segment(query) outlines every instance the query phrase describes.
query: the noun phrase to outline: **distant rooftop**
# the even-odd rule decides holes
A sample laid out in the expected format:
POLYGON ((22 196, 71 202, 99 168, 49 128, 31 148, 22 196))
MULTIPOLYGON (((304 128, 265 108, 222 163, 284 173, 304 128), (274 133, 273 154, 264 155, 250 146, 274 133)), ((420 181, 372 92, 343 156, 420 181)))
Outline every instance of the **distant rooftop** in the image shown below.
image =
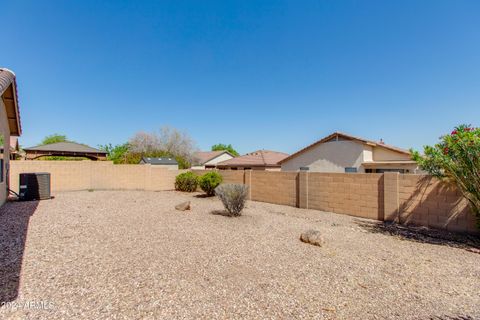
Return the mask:
POLYGON ((93 160, 107 160, 107 152, 102 150, 97 149, 86 145, 73 142, 59 142, 50 144, 37 146, 28 148, 24 148, 25 154, 25 158, 28 160, 32 160, 37 159, 44 156, 56 156, 79 157, 84 157, 93 160))
POLYGON ((225 153, 226 153, 234 157, 231 153, 225 150, 220 150, 222 151, 199 151, 194 153, 194 163, 197 165, 203 165, 207 162, 225 153))
POLYGON ((43 145, 39 145, 34 147, 24 148, 25 151, 39 151, 52 152, 50 151, 57 152, 69 152, 84 153, 88 153, 107 154, 107 152, 102 150, 97 149, 86 145, 74 142, 59 142, 55 143, 43 145))
POLYGON ((155 165, 178 165, 178 162, 174 159, 176 158, 168 157, 142 157, 140 163, 145 163, 155 165))
POLYGON ((253 152, 252 152, 245 155, 224 161, 217 164, 217 167, 279 167, 278 162, 289 156, 288 154, 281 152, 274 151, 268 150, 258 150, 253 152))

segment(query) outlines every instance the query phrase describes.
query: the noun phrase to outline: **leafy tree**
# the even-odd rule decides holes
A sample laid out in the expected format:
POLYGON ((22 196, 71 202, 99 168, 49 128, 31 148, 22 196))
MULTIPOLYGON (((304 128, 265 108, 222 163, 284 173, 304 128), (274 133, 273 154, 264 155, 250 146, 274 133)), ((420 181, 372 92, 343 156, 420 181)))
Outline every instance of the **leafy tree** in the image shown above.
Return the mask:
POLYGON ((108 153, 107 158, 107 159, 111 161, 115 164, 125 163, 126 162, 127 154, 129 150, 129 146, 128 143, 121 144, 113 146, 110 142, 109 144, 99 146, 100 149, 107 152, 108 153))
POLYGON ((480 128, 474 128, 468 125, 459 125, 449 134, 442 136, 440 142, 432 146, 425 146, 423 156, 417 151, 412 151, 412 156, 422 169, 434 176, 438 178, 454 182, 468 201, 477 219, 477 223, 480 228, 480 128))
POLYGON ((64 142, 68 141, 67 137, 66 135, 58 134, 55 133, 47 136, 42 140, 41 144, 44 145, 56 143, 60 142, 64 142))
POLYGON ((219 143, 217 144, 216 144, 211 147, 211 151, 222 151, 224 150, 229 152, 233 155, 235 156, 239 156, 239 153, 235 150, 231 144, 226 145, 226 144, 219 143))

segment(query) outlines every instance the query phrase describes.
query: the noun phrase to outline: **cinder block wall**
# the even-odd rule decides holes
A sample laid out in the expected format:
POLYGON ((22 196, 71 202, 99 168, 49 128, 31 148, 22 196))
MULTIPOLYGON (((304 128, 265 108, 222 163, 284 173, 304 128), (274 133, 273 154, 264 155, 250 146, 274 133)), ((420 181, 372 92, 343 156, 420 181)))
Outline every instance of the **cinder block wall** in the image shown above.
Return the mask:
POLYGON ((383 193, 383 174, 359 174, 327 173, 308 173, 308 186, 307 203, 304 208, 314 209, 352 215, 372 219, 383 220, 384 216, 383 193))
POLYGON ((181 170, 169 170, 164 168, 147 165, 115 165, 111 162, 105 161, 11 161, 10 170, 10 189, 18 193, 19 189, 19 174, 31 172, 49 172, 51 175, 51 184, 52 192, 94 189, 123 190, 150 190, 154 191, 169 190, 173 190, 176 175, 182 172, 181 170))
MULTIPOLYGON (((405 224, 412 224, 460 232, 479 233, 474 216, 470 212, 468 205, 455 186, 449 185, 425 175, 402 175, 397 173, 371 174, 320 173, 296 172, 242 171, 219 171, 225 183, 236 183, 249 185, 249 198, 253 200, 332 212, 379 220, 394 221, 405 224)), ((186 170, 170 170, 149 165, 114 165, 110 161, 11 161, 10 170, 10 188, 18 193, 19 174, 23 172, 51 172, 52 192, 94 189, 143 190, 161 191, 174 189, 175 176, 186 170)), ((209 171, 201 170, 193 171, 200 175, 209 171)))
POLYGON ((246 178, 246 180, 249 184, 250 188, 251 200, 293 206, 297 206, 297 178, 298 174, 294 172, 274 172, 250 170, 246 174, 250 173, 250 177, 246 178))
POLYGON ((470 232, 478 232, 474 216, 470 211, 467 200, 463 198, 459 190, 455 186, 437 180, 429 176, 415 175, 399 175, 399 223, 411 223, 436 228, 443 228, 451 231, 470 232))
POLYGON ((289 172, 274 172, 252 171, 219 171, 225 182, 234 183, 244 183, 250 186, 250 199, 253 200, 345 214, 377 220, 394 221, 404 224, 411 224, 458 232, 479 233, 474 216, 471 213, 467 203, 455 186, 446 184, 430 176, 422 175, 404 175, 396 173, 374 174, 364 174, 289 172))

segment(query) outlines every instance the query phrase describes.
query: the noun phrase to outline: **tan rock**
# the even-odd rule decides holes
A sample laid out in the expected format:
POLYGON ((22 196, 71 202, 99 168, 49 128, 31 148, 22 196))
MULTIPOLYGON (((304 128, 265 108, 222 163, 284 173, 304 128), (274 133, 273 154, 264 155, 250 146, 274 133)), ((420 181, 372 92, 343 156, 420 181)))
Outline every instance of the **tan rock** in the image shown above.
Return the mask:
POLYGON ((184 211, 192 209, 191 208, 190 201, 185 201, 187 202, 183 202, 175 206, 175 209, 180 211, 184 211))
POLYGON ((303 242, 318 246, 322 246, 324 244, 324 240, 323 236, 320 231, 319 231, 311 229, 304 232, 300 235, 300 240, 303 242))

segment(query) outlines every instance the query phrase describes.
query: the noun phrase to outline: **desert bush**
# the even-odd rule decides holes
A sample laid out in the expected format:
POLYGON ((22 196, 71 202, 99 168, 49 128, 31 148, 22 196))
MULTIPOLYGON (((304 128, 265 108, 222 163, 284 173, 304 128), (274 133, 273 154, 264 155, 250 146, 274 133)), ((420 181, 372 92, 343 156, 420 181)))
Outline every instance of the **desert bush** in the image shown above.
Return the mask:
POLYGON ((221 175, 219 173, 215 172, 208 172, 199 178, 199 185, 202 190, 209 196, 211 196, 215 195, 215 188, 217 188, 223 180, 221 175))
POLYGON ((198 184, 198 176, 196 175, 192 172, 186 172, 178 175, 175 180, 175 189, 179 191, 189 192, 193 192, 197 190, 198 184))
POLYGON ((239 184, 222 184, 215 189, 215 193, 221 200, 225 208, 231 216, 239 216, 245 205, 248 193, 248 186, 243 185, 239 184))

